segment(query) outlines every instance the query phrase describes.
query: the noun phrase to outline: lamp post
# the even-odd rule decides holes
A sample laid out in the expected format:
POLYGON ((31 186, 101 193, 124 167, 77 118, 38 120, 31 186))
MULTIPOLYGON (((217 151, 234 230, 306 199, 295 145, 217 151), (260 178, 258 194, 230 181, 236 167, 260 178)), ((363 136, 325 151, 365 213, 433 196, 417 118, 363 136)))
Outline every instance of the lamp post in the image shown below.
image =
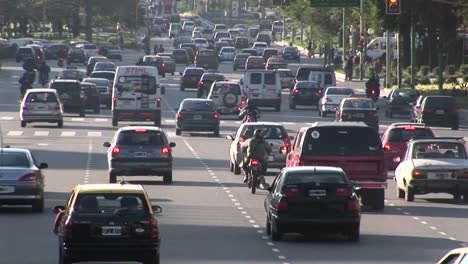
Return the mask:
POLYGON ((349 53, 354 54, 356 50, 355 35, 356 30, 353 26, 352 24, 349 29, 350 35, 351 52, 349 53))

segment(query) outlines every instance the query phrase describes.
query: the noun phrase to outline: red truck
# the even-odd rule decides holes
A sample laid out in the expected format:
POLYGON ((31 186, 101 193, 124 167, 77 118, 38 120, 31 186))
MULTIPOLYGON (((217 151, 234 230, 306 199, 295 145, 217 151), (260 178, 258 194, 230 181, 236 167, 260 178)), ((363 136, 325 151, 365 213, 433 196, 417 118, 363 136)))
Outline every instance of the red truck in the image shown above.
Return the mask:
POLYGON ((286 167, 305 166, 326 166, 341 167, 346 173, 349 179, 354 183, 363 205, 371 207, 377 210, 383 210, 384 206, 385 192, 387 185, 387 169, 385 163, 384 153, 378 133, 372 128, 361 122, 317 122, 309 127, 302 127, 295 137, 295 141, 290 151, 283 148, 283 152, 289 152, 286 158, 286 167))

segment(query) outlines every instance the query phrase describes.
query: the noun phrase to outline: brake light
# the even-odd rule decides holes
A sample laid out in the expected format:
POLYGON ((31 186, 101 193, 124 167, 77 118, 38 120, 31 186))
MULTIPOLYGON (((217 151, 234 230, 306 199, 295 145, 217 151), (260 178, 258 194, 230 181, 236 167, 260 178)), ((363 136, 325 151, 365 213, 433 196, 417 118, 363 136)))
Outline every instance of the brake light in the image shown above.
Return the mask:
POLYGON ((295 186, 289 186, 285 188, 283 192, 284 196, 288 197, 297 196, 299 193, 299 189, 295 186))
POLYGON ((70 217, 69 216, 65 222, 63 232, 64 240, 68 240, 72 238, 72 228, 73 222, 71 216, 70 217))
POLYGON ((181 113, 178 113, 177 116, 178 119, 180 119, 184 117, 185 116, 181 113))
POLYGON ((375 90, 371 90, 371 94, 374 94, 372 95, 376 94, 376 91, 375 90))
POLYGON ((360 208, 360 204, 358 199, 355 199, 348 201, 348 209, 351 210, 359 210, 360 208))
POLYGON ((468 179, 468 170, 465 170, 463 176, 463 178, 468 179))
POLYGON ((298 81, 298 79, 296 77, 294 80, 294 83, 297 83, 298 81))
POLYGON ((332 99, 328 97, 326 97, 325 96, 324 101, 328 103, 333 101, 332 100, 332 99))
POLYGON ((245 140, 245 138, 241 136, 240 136, 238 140, 238 148, 240 148, 242 144, 245 140))
POLYGON ((59 110, 61 108, 59 103, 57 103, 54 107, 53 109, 55 110, 59 110))
POLYGON ((352 193, 352 189, 349 187, 345 187, 343 188, 337 188, 336 192, 336 196, 340 196, 349 197, 352 193))
POLYGON ((323 94, 323 89, 318 89, 317 93, 319 94, 323 94))
POLYGON ((245 100, 241 100, 241 105, 245 105, 246 103, 246 101, 245 100))
POLYGON ((257 160, 252 160, 250 163, 251 166, 258 166, 259 165, 259 161, 257 160))
POLYGON ((164 63, 162 63, 162 67, 166 67, 166 64, 164 63))
POLYGON ((200 85, 204 85, 206 83, 204 81, 200 81, 199 83, 200 85))
POLYGON ((411 126, 407 127, 405 127, 404 130, 416 130, 416 128, 411 126))
POLYGON ((28 110, 28 106, 26 104, 21 108, 24 110, 28 110))
POLYGON ((135 129, 135 132, 140 133, 145 133, 148 131, 145 129, 135 129))
POLYGON ((362 183, 361 186, 363 188, 381 188, 386 186, 381 185, 383 184, 377 183, 362 183))
POLYGON ((385 144, 383 148, 385 149, 383 150, 390 151, 391 149, 391 145, 387 144, 385 144))
POLYGON ((161 153, 164 154, 169 154, 170 152, 170 148, 168 147, 164 147, 161 149, 161 153))
POLYGON ((299 90, 298 89, 294 89, 293 93, 296 94, 300 93, 299 92, 299 90))
POLYGON ((421 171, 415 170, 412 172, 412 175, 415 177, 419 177, 423 176, 423 173, 421 171))
POLYGON ((39 175, 36 173, 29 173, 19 178, 19 181, 35 181, 37 180, 39 175))
POLYGON ((287 201, 282 198, 281 197, 280 202, 279 200, 276 204, 276 207, 277 211, 284 211, 288 210, 288 205, 287 201))
POLYGON ((150 238, 153 239, 158 239, 159 235, 158 228, 158 224, 157 220, 153 217, 152 217, 149 224, 150 226, 150 238))
POLYGON ((291 147, 291 143, 289 139, 290 138, 285 137, 284 139, 283 137, 283 142, 285 147, 289 149, 291 147))
POLYGON ((159 96, 156 100, 157 104, 157 107, 161 107, 161 99, 159 96))
POLYGON ((115 154, 119 154, 121 151, 119 147, 115 147, 112 149, 112 153, 115 154))
POLYGON ((215 119, 218 119, 219 118, 219 114, 214 114, 211 116, 215 119))
POLYGON ((114 109, 117 105, 117 97, 114 97, 112 98, 113 104, 114 109))

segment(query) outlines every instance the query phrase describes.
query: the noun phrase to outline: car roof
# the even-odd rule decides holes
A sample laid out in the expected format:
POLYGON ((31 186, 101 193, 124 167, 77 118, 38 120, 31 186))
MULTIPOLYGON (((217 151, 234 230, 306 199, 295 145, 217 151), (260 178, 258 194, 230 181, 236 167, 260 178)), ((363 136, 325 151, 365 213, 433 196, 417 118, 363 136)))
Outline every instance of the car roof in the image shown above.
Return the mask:
POLYGON ((94 71, 91 73, 105 73, 114 74, 117 72, 111 71, 104 71, 100 70, 98 71, 94 71))
POLYGON ((71 79, 56 79, 52 80, 52 83, 57 83, 55 82, 64 83, 80 83, 80 81, 79 80, 71 79))
POLYGON ((0 153, 2 152, 19 153, 30 153, 30 151, 28 149, 16 148, 2 147, 4 148, 0 148, 0 153))
POLYGON ((92 81, 96 80, 97 81, 105 81, 110 82, 109 80, 105 78, 91 77, 87 77, 82 80, 92 81))
POLYGON ((401 128, 408 127, 423 128, 427 129, 429 128, 426 124, 422 123, 393 123, 389 125, 387 129, 401 128))
POLYGON ((295 167, 286 167, 281 170, 285 173, 294 172, 326 172, 328 173, 332 172, 336 173, 340 173, 344 174, 344 173, 343 169, 339 167, 323 166, 299 166, 295 167))
POLYGON ((432 138, 416 139, 412 139, 408 142, 413 143, 422 143, 439 142, 444 142, 459 143, 463 143, 465 142, 463 137, 436 137, 432 138))
POLYGON ((305 129, 317 127, 369 127, 363 122, 355 122, 351 121, 343 122, 336 122, 330 121, 328 122, 315 122, 311 124, 311 125, 307 127, 303 127, 302 129, 305 129))
POLYGON ((241 125, 241 127, 254 126, 279 126, 284 127, 281 123, 277 122, 247 122, 249 123, 245 123, 241 125))
POLYGON ((210 99, 200 98, 186 98, 181 102, 190 101, 195 101, 208 102, 212 102, 214 101, 210 99))
POLYGON ((94 86, 95 88, 96 84, 95 83, 87 82, 81 82, 81 84, 87 86, 85 85, 90 86, 94 86))
POLYGON ((117 184, 80 184, 75 187, 75 190, 79 193, 143 193, 145 192, 143 186, 138 184, 124 184, 121 183, 117 184))
POLYGON ((29 93, 42 92, 56 92, 56 89, 48 88, 35 88, 33 89, 28 89, 27 91, 28 95, 29 93))
POLYGON ((116 133, 123 131, 130 131, 138 129, 144 129, 154 131, 163 131, 160 127, 148 126, 125 126, 127 127, 123 127, 119 128, 117 132, 116 133))

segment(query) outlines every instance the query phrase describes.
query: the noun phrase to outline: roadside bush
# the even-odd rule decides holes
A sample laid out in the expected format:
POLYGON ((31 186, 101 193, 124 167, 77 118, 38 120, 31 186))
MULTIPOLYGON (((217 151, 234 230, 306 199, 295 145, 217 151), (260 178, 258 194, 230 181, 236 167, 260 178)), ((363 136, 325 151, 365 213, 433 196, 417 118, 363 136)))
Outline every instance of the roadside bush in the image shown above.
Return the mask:
POLYGON ((427 76, 423 76, 419 78, 418 77, 417 82, 418 84, 427 85, 431 84, 431 81, 429 77, 427 76))
POLYGON ((459 70, 461 74, 465 76, 466 75, 468 75, 468 64, 464 64, 460 66, 459 70))
POLYGON ((463 81, 464 83, 468 83, 468 73, 463 76, 463 81))
POLYGON ((430 67, 428 66, 421 66, 419 72, 421 76, 426 76, 428 75, 430 71, 430 67))
POLYGON ((454 75, 456 73, 456 69, 455 65, 448 65, 446 69, 446 74, 449 75, 454 75))
POLYGON ((436 76, 439 74, 439 68, 438 67, 434 67, 432 71, 432 73, 435 77, 436 76))
POLYGON ((454 84, 458 84, 457 75, 448 75, 446 78, 446 83, 454 84))

